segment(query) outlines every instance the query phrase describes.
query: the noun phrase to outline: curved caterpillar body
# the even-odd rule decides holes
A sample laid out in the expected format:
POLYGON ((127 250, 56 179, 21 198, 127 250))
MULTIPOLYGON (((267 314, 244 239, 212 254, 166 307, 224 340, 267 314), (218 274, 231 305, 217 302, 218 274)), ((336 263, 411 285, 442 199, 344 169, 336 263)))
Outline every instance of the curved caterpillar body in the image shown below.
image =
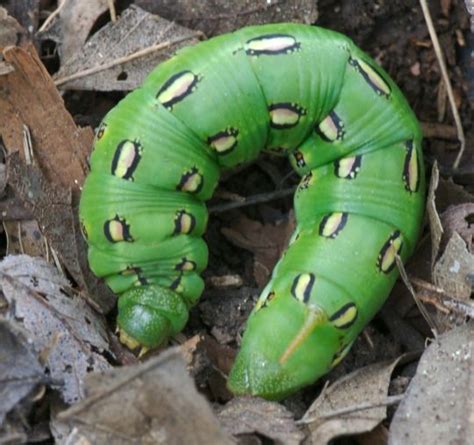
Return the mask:
POLYGON ((215 190, 221 169, 255 159, 261 150, 285 152, 302 179, 294 198, 297 227, 288 248, 281 258, 249 319, 241 347, 228 382, 233 392, 278 399, 316 380, 342 360, 359 333, 384 302, 397 277, 396 255, 405 260, 413 251, 422 219, 425 184, 419 124, 401 93, 387 74, 345 36, 321 28, 292 24, 277 24, 245 28, 184 49, 152 72, 143 85, 107 114, 97 133, 90 171, 81 198, 80 215, 89 244, 89 260, 92 270, 119 295, 118 318, 121 340, 132 348, 139 346, 154 347, 184 327, 190 307, 195 304, 204 287, 199 273, 206 267, 208 252, 202 237, 208 219, 205 203, 215 190))

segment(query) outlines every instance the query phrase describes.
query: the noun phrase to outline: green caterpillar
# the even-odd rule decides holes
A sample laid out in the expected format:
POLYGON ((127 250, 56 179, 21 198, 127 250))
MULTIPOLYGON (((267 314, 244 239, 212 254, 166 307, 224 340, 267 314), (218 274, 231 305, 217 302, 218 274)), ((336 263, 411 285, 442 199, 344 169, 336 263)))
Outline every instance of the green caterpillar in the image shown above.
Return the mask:
POLYGON ((245 28, 183 49, 155 69, 141 86, 107 114, 97 133, 89 177, 85 180, 79 213, 89 245, 90 268, 118 294, 118 322, 121 341, 131 348, 155 347, 184 327, 190 311, 205 287, 199 273, 206 267, 208 252, 202 237, 207 223, 206 200, 210 198, 218 182, 220 170, 253 160, 264 150, 286 153, 302 179, 294 198, 297 227, 286 252, 277 265, 249 319, 243 342, 227 384, 234 393, 258 395, 275 400, 317 380, 343 359, 359 333, 383 304, 397 277, 396 255, 406 260, 414 249, 423 216, 425 185, 420 126, 400 90, 380 67, 343 35, 316 27, 293 24, 275 24, 245 28))

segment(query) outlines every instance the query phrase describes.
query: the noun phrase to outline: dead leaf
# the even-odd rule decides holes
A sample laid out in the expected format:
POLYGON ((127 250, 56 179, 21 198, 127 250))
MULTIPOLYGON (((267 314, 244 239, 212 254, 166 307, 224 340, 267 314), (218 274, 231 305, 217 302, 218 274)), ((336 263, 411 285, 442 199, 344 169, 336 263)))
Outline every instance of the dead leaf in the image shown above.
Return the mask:
POLYGON ((290 445, 298 445, 304 440, 305 434, 296 426, 292 413, 279 403, 267 401, 259 398, 251 397, 239 397, 232 400, 218 413, 218 417, 222 423, 224 429, 233 435, 237 437, 243 434, 257 433, 273 440, 275 444, 290 445))
POLYGON ((436 161, 432 167, 431 178, 427 198, 427 212, 429 220, 432 245, 431 263, 433 267, 437 257, 441 240, 443 233, 443 229, 439 215, 436 206, 436 200, 435 193, 437 189, 439 181, 439 172, 436 161))
POLYGON ((222 228, 222 232, 227 239, 236 245, 254 253, 254 277, 259 287, 263 287, 267 282, 270 274, 274 266, 287 246, 289 238, 294 230, 295 225, 294 218, 290 218, 287 220, 278 224, 263 224, 258 221, 252 220, 242 215, 231 228, 222 228))
POLYGON ((457 232, 454 232, 451 237, 442 255, 435 265, 433 271, 433 275, 434 283, 452 297, 461 300, 469 300, 471 295, 474 283, 474 255, 468 251, 465 242, 457 232))
POLYGON ((7 10, 1 7, 0 8, 0 51, 4 51, 2 49, 8 46, 17 45, 22 35, 26 33, 26 32, 18 22, 13 18, 9 16, 7 10))
POLYGON ((341 378, 325 390, 321 394, 309 408, 300 422, 306 424, 311 432, 312 445, 325 445, 336 437, 343 435, 356 434, 370 431, 386 418, 386 408, 387 394, 393 370, 402 357, 398 357, 395 361, 378 363, 359 369, 352 373, 341 378))
POLYGON ((30 335, 36 351, 40 354, 52 378, 57 381, 63 381, 64 385, 59 388, 65 401, 69 403, 75 402, 83 397, 83 380, 86 374, 94 370, 104 370, 111 367, 99 352, 109 349, 104 321, 79 296, 71 297, 66 292, 70 285, 57 270, 42 259, 20 255, 6 257, 0 264, 0 285, 15 317, 19 320, 30 335))
POLYGON ((73 444, 86 443, 122 445, 131 443, 179 445, 184 444, 204 444, 229 445, 233 443, 222 431, 216 418, 207 402, 196 390, 192 381, 186 372, 183 358, 178 348, 171 348, 143 364, 116 369, 107 374, 92 374, 87 380, 87 388, 88 398, 60 414, 57 418, 73 427, 74 437, 69 437, 67 443, 73 444))
POLYGON ((31 393, 38 384, 47 380, 34 352, 32 346, 24 332, 16 325, 4 319, 0 319, 0 426, 3 424, 6 414, 31 393))
POLYGON ((389 445, 421 444, 429 443, 434 444, 470 444, 474 435, 474 406, 473 402, 474 386, 474 324, 472 322, 455 329, 437 338, 425 351, 419 363, 416 374, 410 384, 403 400, 397 410, 391 424, 389 439, 389 445))
POLYGON ((7 254, 26 254, 32 256, 40 256, 46 258, 48 254, 45 242, 37 223, 35 220, 26 220, 24 221, 3 221, 3 224, 7 238, 7 254))
POLYGON ((78 56, 74 57, 65 64, 55 76, 55 83, 62 88, 101 91, 115 91, 131 90, 139 86, 145 78, 159 62, 166 60, 180 47, 197 43, 197 33, 161 18, 132 5, 125 11, 117 22, 108 24, 102 28, 88 40, 78 56), (142 53, 148 48, 155 51, 142 53), (159 48, 154 46, 161 43, 159 48))
POLYGON ((25 125, 29 129, 33 143, 33 149, 35 158, 49 182, 60 185, 64 188, 78 191, 83 182, 87 169, 87 158, 92 144, 93 133, 90 128, 78 128, 64 105, 63 101, 32 45, 28 45, 27 50, 17 47, 9 47, 3 51, 4 60, 14 66, 14 71, 0 77, 0 133, 9 154, 19 151, 24 160, 23 147, 25 125))
POLYGON ((317 0, 260 0, 233 2, 226 0, 209 0, 196 2, 192 0, 136 0, 135 4, 150 12, 154 13, 192 29, 198 29, 205 33, 208 37, 221 34, 235 30, 245 26, 268 23, 287 22, 300 22, 308 24, 314 24, 318 18, 317 0))
POLYGON ((441 219, 446 239, 449 240, 453 234, 455 232, 459 234, 466 244, 467 248, 470 252, 474 252, 474 246, 473 242, 474 236, 474 200, 472 201, 461 204, 449 206, 441 215, 441 219))
POLYGON ((89 0, 85 2, 73 0, 65 0, 64 4, 62 4, 59 13, 53 21, 50 27, 45 31, 39 33, 37 37, 44 40, 49 39, 57 43, 62 65, 63 64, 79 56, 83 46, 99 16, 108 10, 108 4, 107 0, 89 0))

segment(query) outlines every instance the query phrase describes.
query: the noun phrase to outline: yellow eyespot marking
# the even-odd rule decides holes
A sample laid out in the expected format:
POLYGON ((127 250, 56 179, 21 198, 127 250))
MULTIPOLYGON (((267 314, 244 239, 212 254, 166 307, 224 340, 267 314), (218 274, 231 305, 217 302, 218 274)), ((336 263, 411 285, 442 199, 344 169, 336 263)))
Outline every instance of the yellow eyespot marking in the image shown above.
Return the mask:
POLYGON ((333 111, 326 117, 326 118, 322 120, 316 130, 323 140, 325 140, 328 142, 333 142, 337 140, 343 140, 345 134, 344 125, 339 116, 333 111))
POLYGON ((200 192, 204 184, 204 180, 203 176, 196 167, 194 167, 184 173, 181 178, 179 183, 176 188, 179 191, 187 192, 192 193, 196 193, 200 192))
POLYGON ((224 155, 229 153, 234 150, 238 143, 238 139, 237 139, 239 132, 236 128, 228 128, 219 132, 214 135, 209 137, 207 141, 210 146, 220 155, 224 155))
POLYGON ((405 143, 406 151, 407 151, 404 164, 403 173, 403 180, 405 184, 405 188, 408 192, 413 193, 417 192, 419 188, 420 176, 418 156, 418 152, 414 146, 413 141, 410 140, 405 143))
POLYGON ((296 104, 292 103, 276 103, 269 106, 270 122, 270 126, 275 129, 286 129, 291 128, 295 126, 299 123, 300 118, 306 114, 306 110, 302 107, 296 104))
POLYGON ((334 212, 323 217, 319 227, 319 234, 324 237, 335 239, 341 231, 345 226, 347 222, 348 217, 348 213, 338 212, 334 212))
POLYGON ((175 227, 173 235, 184 234, 190 234, 196 225, 196 221, 194 216, 184 210, 180 210, 176 213, 175 220, 175 227))
POLYGON ((255 310, 259 310, 259 309, 267 307, 268 303, 269 303, 274 299, 276 295, 274 291, 269 291, 263 298, 259 298, 255 307, 255 310))
POLYGON ((272 55, 287 54, 300 49, 301 44, 293 36, 286 34, 268 34, 248 40, 245 45, 245 53, 252 56, 267 55, 272 55))
POLYGON ((401 233, 399 230, 395 230, 390 236, 382 248, 378 256, 377 265, 378 269, 382 272, 387 274, 391 272, 394 268, 396 264, 396 256, 400 254, 403 246, 403 241, 401 233))
POLYGON ((297 150, 295 150, 292 154, 293 157, 295 161, 295 165, 299 168, 302 168, 306 166, 306 162, 305 162, 303 153, 301 151, 297 150))
POLYGON ((362 156, 358 155, 358 156, 342 158, 338 160, 336 160, 334 164, 335 168, 335 173, 337 177, 350 180, 355 179, 360 170, 362 161, 362 156))
POLYGON ((357 59, 350 57, 349 60, 349 64, 355 68, 359 72, 374 91, 379 95, 388 98, 391 93, 391 88, 389 84, 385 81, 383 77, 376 68, 361 59, 357 59))
POLYGON ((330 367, 331 368, 333 368, 339 364, 349 352, 354 342, 355 341, 353 341, 348 344, 342 347, 339 351, 334 354, 330 367))
POLYGON ((180 263, 179 263, 175 266, 175 270, 180 271, 191 271, 196 270, 196 263, 193 261, 189 260, 185 257, 183 257, 180 263))
POLYGON ((104 135, 106 130, 107 124, 104 122, 102 122, 99 127, 96 134, 96 139, 97 141, 101 139, 104 135))
POLYGON ((298 191, 304 190, 314 183, 315 179, 315 178, 312 172, 309 172, 309 173, 303 176, 298 186, 298 191))
POLYGON ((137 275, 136 276, 137 281, 135 282, 135 286, 144 285, 148 284, 148 280, 142 275, 143 273, 142 269, 140 267, 132 266, 128 266, 128 267, 120 272, 120 275, 125 276, 137 275))
POLYGON ((179 276, 169 285, 170 289, 174 290, 178 293, 180 293, 184 292, 184 286, 183 286, 181 281, 182 279, 182 271, 179 276))
POLYGON ((312 273, 302 273, 297 276, 293 281, 291 291, 291 295, 298 300, 304 303, 308 303, 311 296, 312 289, 315 281, 315 275, 312 273))
POLYGON ((358 315, 358 311, 356 305, 353 303, 347 303, 334 313, 329 319, 333 326, 340 329, 346 329, 353 325, 356 320, 358 315))
POLYGON ((181 101, 187 96, 193 92, 199 80, 198 76, 188 70, 186 70, 175 74, 168 79, 159 90, 156 96, 159 102, 168 109, 172 109, 174 105, 181 101))
POLYGON ((112 175, 128 180, 134 180, 133 175, 139 163, 142 156, 143 148, 138 141, 124 140, 117 145, 112 161, 111 170, 112 175))
POLYGON ((122 241, 131 242, 133 241, 130 231, 130 226, 125 219, 121 218, 117 215, 113 219, 107 220, 104 224, 104 234, 106 238, 109 242, 114 243, 122 241))

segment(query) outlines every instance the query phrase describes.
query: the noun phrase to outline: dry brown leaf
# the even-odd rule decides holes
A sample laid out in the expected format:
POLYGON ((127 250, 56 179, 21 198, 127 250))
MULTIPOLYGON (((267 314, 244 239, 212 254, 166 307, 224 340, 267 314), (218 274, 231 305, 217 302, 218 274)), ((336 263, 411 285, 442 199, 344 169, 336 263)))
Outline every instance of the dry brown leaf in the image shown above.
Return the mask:
POLYGON ((161 18, 132 5, 125 11, 117 22, 109 23, 90 38, 82 49, 80 55, 68 61, 55 76, 55 83, 62 88, 99 91, 126 90, 132 90, 141 84, 145 78, 159 62, 167 59, 180 47, 197 43, 197 33, 161 18), (136 58, 131 56, 161 43, 160 49, 136 58))
POLYGON ((74 58, 79 57, 83 46, 99 16, 108 10, 108 0, 89 0, 85 1, 69 0, 65 0, 58 14, 53 21, 51 25, 46 31, 39 33, 38 37, 41 39, 49 39, 58 43, 58 48, 61 61, 61 65, 68 62, 74 58))
POLYGON ((279 403, 267 401, 259 398, 251 397, 239 397, 232 400, 217 414, 225 430, 237 437, 243 434, 257 433, 273 440, 275 444, 288 445, 298 445, 304 440, 305 434, 296 426, 292 413, 279 403))
POLYGON ((286 221, 275 224, 263 224, 258 221, 252 220, 242 215, 231 228, 222 228, 222 234, 234 244, 254 253, 254 276, 259 288, 265 285, 274 266, 287 246, 289 238, 294 230, 294 219, 290 218, 286 221))
POLYGON ((468 251, 465 242, 457 232, 454 232, 451 237, 443 253, 435 265, 433 271, 433 278, 436 285, 445 291, 445 293, 456 299, 463 300, 469 300, 472 293, 474 282, 474 255, 468 251))
POLYGON ((208 37, 232 31, 245 26, 268 23, 287 22, 299 22, 309 24, 315 23, 318 17, 317 0, 248 0, 233 2, 226 0, 202 0, 198 2, 194 0, 135 0, 137 5, 149 11, 193 29, 198 29, 205 33, 208 37))
POLYGON ((183 358, 178 348, 173 348, 142 364, 116 369, 107 374, 96 374, 89 376, 87 383, 88 398, 59 415, 59 419, 74 427, 67 443, 72 444, 87 443, 120 445, 133 443, 174 445, 189 444, 229 445, 233 443, 220 428, 219 424, 208 403, 196 390, 192 381, 186 372, 183 358))
POLYGON ((5 47, 18 44, 20 39, 22 35, 26 33, 19 23, 13 18, 9 16, 7 10, 1 7, 0 8, 0 51, 2 51, 5 47))
POLYGON ((439 181, 439 172, 436 161, 432 167, 431 178, 427 198, 427 212, 429 220, 432 245, 432 250, 431 263, 433 267, 437 257, 441 240, 443 233, 443 229, 439 215, 436 206, 436 198, 435 193, 437 189, 439 181))
POLYGON ((14 71, 6 75, 0 77, 0 133, 8 153, 19 151, 23 157, 24 125, 28 128, 32 138, 35 158, 49 181, 78 191, 87 170, 87 158, 92 143, 93 133, 90 128, 78 128, 64 105, 63 101, 46 70, 39 59, 33 46, 29 45, 27 50, 17 47, 10 47, 3 51, 4 59, 14 67, 14 71))
POLYGON ((15 324, 0 318, 0 426, 1 426, 7 413, 25 398, 39 383, 44 382, 46 378, 34 352, 31 343, 28 341, 26 333, 15 324))
POLYGON ((416 374, 409 386, 406 395, 395 414, 390 428, 389 445, 424 444, 471 444, 474 436, 474 406, 473 402, 474 386, 474 322, 457 328, 438 338, 426 349, 419 363, 416 374))
POLYGON ((307 411, 300 422, 306 424, 311 432, 311 445, 325 445, 337 436, 366 432, 371 430, 386 418, 386 406, 383 406, 387 399, 388 388, 393 370, 402 357, 398 357, 395 361, 379 363, 362 368, 340 379, 333 384, 319 396, 307 411))
POLYGON ((0 284, 13 313, 28 332, 35 349, 48 369, 52 378, 59 382, 65 382, 59 388, 65 401, 72 404, 83 397, 83 378, 89 371, 109 369, 110 365, 97 351, 103 351, 108 349, 107 337, 104 320, 99 316, 78 296, 70 297, 66 292, 70 285, 56 269, 42 259, 20 255, 6 257, 0 264, 0 284))

